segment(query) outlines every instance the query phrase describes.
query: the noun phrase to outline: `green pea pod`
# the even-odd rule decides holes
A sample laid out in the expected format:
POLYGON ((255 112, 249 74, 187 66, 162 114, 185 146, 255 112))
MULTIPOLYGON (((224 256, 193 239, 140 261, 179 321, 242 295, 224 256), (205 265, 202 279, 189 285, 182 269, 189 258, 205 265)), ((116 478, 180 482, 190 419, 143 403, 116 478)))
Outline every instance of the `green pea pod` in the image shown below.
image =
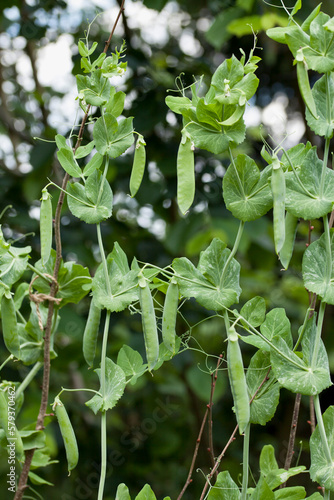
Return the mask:
POLYGON ((311 90, 306 63, 303 58, 303 60, 297 60, 297 75, 298 85, 303 99, 305 104, 315 119, 319 118, 316 107, 313 95, 311 90))
POLYGON ((294 244, 297 230, 298 222, 298 218, 288 212, 287 211, 285 218, 285 238, 284 243, 279 253, 279 258, 285 270, 287 270, 293 253, 294 244))
POLYGON ((96 349, 97 340, 99 329, 101 313, 101 309, 96 306, 92 298, 90 305, 89 313, 86 324, 83 337, 83 354, 86 361, 89 367, 92 367, 94 361, 96 349))
POLYGON ((194 153, 192 143, 189 137, 184 138, 183 135, 179 148, 177 158, 177 199, 180 210, 184 215, 192 204, 194 199, 195 191, 195 183, 194 160, 194 153))
POLYGON ((175 354, 175 346, 176 334, 175 330, 177 314, 178 303, 179 297, 179 289, 177 281, 173 277, 169 284, 166 295, 164 305, 162 321, 162 335, 163 341, 168 350, 175 354))
POLYGON ((78 448, 76 439, 74 431, 70 420, 65 407, 58 397, 56 397, 53 405, 53 409, 57 417, 60 430, 64 443, 68 466, 69 476, 71 471, 75 468, 78 462, 79 456, 78 448))
POLYGON ((152 297, 147 280, 142 276, 139 281, 139 295, 142 314, 142 322, 147 360, 149 371, 153 369, 157 362, 159 354, 159 343, 156 319, 152 297))
POLYGON ((41 256, 43 265, 46 263, 50 256, 52 243, 53 221, 52 218, 52 209, 51 196, 45 188, 42 191, 41 205, 40 214, 40 234, 41 252, 41 256))
POLYGON ((234 403, 234 411, 235 411, 240 434, 243 434, 250 420, 250 405, 248 391, 242 358, 240 347, 238 341, 238 336, 234 328, 235 327, 230 327, 228 333, 227 362, 229 379, 234 403))
POLYGON ((136 146, 135 151, 134 158, 130 180, 130 191, 131 197, 134 197, 138 190, 141 184, 143 177, 145 169, 146 157, 145 142, 143 136, 139 136, 136 146))
MULTIPOLYGON (((15 458, 19 461, 23 461, 24 457, 24 451, 22 439, 16 427, 15 422, 15 404, 13 407, 9 406, 4 391, 0 388, 0 426, 4 431, 7 439, 10 445, 15 443, 15 458)), ((11 446, 7 449, 10 450, 11 446)))
POLYGON ((3 295, 1 301, 1 311, 2 327, 4 342, 9 352, 19 359, 20 359, 20 344, 18 330, 17 320, 14 302, 12 297, 9 298, 3 295))
POLYGON ((286 189, 285 184, 285 178, 283 169, 277 157, 272 164, 272 168, 271 185, 273 200, 273 216, 274 234, 275 250, 278 255, 283 246, 285 239, 285 193, 286 189))

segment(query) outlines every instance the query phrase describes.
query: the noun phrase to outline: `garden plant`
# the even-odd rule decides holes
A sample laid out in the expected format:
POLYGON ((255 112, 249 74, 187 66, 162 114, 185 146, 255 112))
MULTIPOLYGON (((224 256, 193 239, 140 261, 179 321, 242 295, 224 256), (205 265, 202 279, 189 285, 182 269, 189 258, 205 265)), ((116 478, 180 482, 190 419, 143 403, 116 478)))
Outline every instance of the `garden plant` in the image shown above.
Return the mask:
POLYGON ((195 442, 189 473, 177 500, 190 490, 197 455, 206 422, 209 426, 211 460, 209 473, 203 476, 201 500, 328 499, 334 496, 334 404, 322 412, 319 395, 331 385, 328 355, 322 336, 327 304, 334 304, 334 235, 333 231, 334 175, 329 159, 334 126, 334 19, 316 7, 301 25, 297 15, 302 6, 299 0, 292 9, 286 9, 286 26, 269 28, 266 35, 279 44, 286 44, 291 52, 291 71, 296 71, 308 126, 319 138, 316 146, 307 141, 285 150, 284 143, 271 146, 265 141, 261 154, 264 163, 260 166, 247 154, 237 152, 245 138, 244 112, 260 84, 255 72, 261 62, 255 33, 253 50, 226 59, 218 66, 207 88, 199 78, 189 86, 175 89, 166 96, 166 106, 183 121, 176 163, 178 208, 185 218, 195 196, 195 157, 201 149, 215 155, 228 154, 229 165, 223 178, 222 202, 240 224, 232 249, 215 237, 200 254, 196 265, 187 257, 177 256, 164 268, 128 257, 117 240, 111 250, 103 244, 103 226, 112 215, 113 193, 108 177, 110 165, 132 147, 134 152, 129 188, 130 197, 135 197, 141 185, 146 165, 146 142, 142 134, 133 128, 133 118, 124 116, 125 93, 116 87, 127 70, 126 43, 111 49, 113 33, 124 8, 124 2, 102 53, 91 37, 91 23, 78 45, 82 71, 76 75, 78 107, 82 113, 81 124, 75 122, 69 136, 56 135, 57 157, 64 172, 62 184, 47 178, 40 199, 40 259, 31 264, 31 248, 8 240, 0 232, 0 288, 2 333, 8 356, 1 360, 1 377, 9 365, 32 367, 21 382, 1 378, 0 405, 1 446, 8 452, 8 489, 4 498, 40 498, 39 486, 48 484, 43 478, 43 468, 55 466, 46 442, 45 428, 57 420, 64 444, 68 464, 60 463, 69 483, 80 458, 80 444, 66 409, 71 391, 81 391, 87 396, 86 405, 79 411, 88 412, 100 422, 100 475, 96 498, 155 500, 156 495, 147 483, 140 492, 130 491, 122 482, 114 493, 108 490, 107 419, 128 387, 135 389, 140 377, 156 377, 162 365, 182 356, 191 346, 192 326, 182 312, 185 304, 206 309, 205 325, 214 320, 225 340, 220 356, 207 356, 212 382, 205 414, 195 442), (248 222, 266 217, 271 216, 274 247, 283 274, 288 269, 294 250, 296 231, 300 221, 309 221, 309 240, 302 258, 302 281, 310 298, 297 332, 292 330, 286 311, 281 307, 266 309, 266 297, 254 296, 237 307, 242 298, 238 252, 244 229, 248 222), (53 360, 57 354, 54 341, 62 312, 70 304, 78 304, 88 297, 90 303, 86 325, 82 335, 82 354, 90 370, 91 385, 82 388, 60 387, 54 399, 50 400, 49 389, 53 360), (263 445, 259 460, 259 471, 249 475, 249 461, 253 427, 267 425, 277 410, 282 388, 296 395, 284 468, 279 467, 272 444, 263 445), (98 269, 90 269, 74 261, 63 261, 60 218, 65 200, 71 214, 95 229, 100 262, 98 269), (226 419, 235 418, 235 428, 224 449, 215 454, 212 429, 213 400, 217 378, 227 375, 234 406, 226 419), (140 314, 146 358, 126 343, 121 347, 115 360, 108 356, 108 345, 114 341, 110 327, 112 316, 127 309, 133 314, 140 314), (301 464, 291 467, 301 396, 308 396, 311 418, 309 439, 310 468, 301 464), (39 413, 33 427, 16 428, 16 419, 23 405, 29 405, 29 384, 43 372, 39 413), (242 466, 240 483, 233 479, 224 461, 232 445, 242 447, 242 466), (314 485, 313 493, 302 486, 286 484, 290 477, 308 473, 314 485), (312 242, 311 236, 315 222, 323 233, 312 242), (252 354, 246 364, 243 353, 245 345, 252 354), (314 85, 310 84, 310 71, 316 76, 314 85))

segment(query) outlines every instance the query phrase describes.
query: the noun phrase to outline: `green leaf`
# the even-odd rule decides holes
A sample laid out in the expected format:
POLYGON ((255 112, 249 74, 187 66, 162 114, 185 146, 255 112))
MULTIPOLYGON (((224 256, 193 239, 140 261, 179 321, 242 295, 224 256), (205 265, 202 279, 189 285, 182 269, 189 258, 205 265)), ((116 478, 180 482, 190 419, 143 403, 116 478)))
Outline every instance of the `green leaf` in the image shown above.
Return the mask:
POLYGON ((229 167, 223 179, 223 196, 227 209, 231 211, 235 218, 245 221, 250 221, 259 218, 269 211, 272 206, 272 198, 271 189, 267 179, 270 174, 270 166, 263 170, 261 174, 254 160, 244 154, 240 154, 229 167))
POLYGON ((115 500, 131 500, 128 487, 123 483, 120 483, 118 487, 116 492, 116 496, 115 500))
POLYGON ((302 49, 309 68, 320 73, 331 72, 334 68, 334 46, 332 33, 323 26, 330 20, 330 17, 322 12, 320 12, 310 24, 310 46, 302 49))
POLYGON ((66 141, 66 138, 63 136, 59 134, 58 133, 55 137, 55 139, 57 147, 59 150, 63 148, 72 151, 72 148, 69 147, 66 141))
POLYGON ((94 141, 92 141, 90 142, 84 146, 82 146, 78 147, 74 155, 76 159, 77 158, 82 158, 87 156, 90 154, 94 147, 94 141))
POLYGON ((294 487, 287 487, 277 490, 274 492, 275 496, 275 500, 301 500, 305 499, 306 493, 305 488, 301 486, 296 486, 294 487))
POLYGON ((137 378, 145 372, 146 368, 143 362, 143 360, 140 354, 129 346, 123 345, 118 354, 117 359, 117 363, 122 369, 126 376, 131 378, 133 382, 137 380, 137 378))
POLYGON ((274 415, 279 402, 280 389, 278 384, 273 382, 273 374, 269 372, 269 379, 258 392, 259 387, 267 375, 270 367, 270 357, 269 352, 257 351, 251 359, 246 375, 246 379, 249 393, 252 398, 256 392, 256 395, 250 406, 250 422, 256 424, 264 425, 273 418, 274 415))
POLYGON ((293 16, 301 9, 302 5, 302 4, 301 0, 297 0, 293 9, 291 13, 291 16, 293 16))
POLYGON ((104 116, 99 118, 94 125, 93 134, 94 139, 97 151, 103 155, 107 154, 111 158, 116 158, 122 154, 132 145, 134 141, 132 120, 134 118, 129 118, 123 119, 118 123, 114 116, 107 112, 104 116))
POLYGON ((65 171, 72 177, 81 177, 82 173, 81 169, 77 163, 75 159, 73 151, 68 149, 62 148, 57 152, 57 155, 59 162, 65 171))
POLYGON ((262 334, 270 340, 276 337, 283 338, 284 340, 291 349, 292 345, 291 325, 289 319, 287 318, 285 310, 282 308, 275 308, 268 313, 264 322, 260 328, 262 334))
POLYGON ((234 258, 225 266, 229 257, 231 252, 221 240, 215 238, 207 249, 200 254, 199 264, 197 269, 186 257, 174 259, 172 266, 176 274, 175 276, 180 288, 180 292, 184 297, 189 298, 194 297, 198 303, 210 310, 221 310, 225 307, 228 307, 237 302, 241 291, 239 284, 240 265, 234 258))
POLYGON ((286 173, 286 209, 295 216, 307 220, 318 218, 323 216, 331 212, 334 199, 334 172, 328 168, 325 169, 324 176, 323 191, 321 181, 322 175, 323 163, 318 157, 315 148, 312 148, 307 154, 301 165, 297 170, 298 177, 304 188, 301 186, 293 172, 286 173), (305 192, 305 188, 309 192, 305 192))
POLYGON ((72 184, 70 182, 67 187, 67 191, 70 195, 67 200, 69 208, 73 215, 74 215, 88 224, 96 224, 110 217, 112 213, 112 209, 113 195, 109 184, 105 178, 103 181, 103 187, 101 196, 100 194, 100 190, 103 177, 101 173, 97 170, 94 170, 87 179, 85 186, 77 182, 72 184))
POLYGON ((320 238, 312 243, 305 251, 303 258, 302 265, 303 278, 305 287, 310 291, 315 293, 321 297, 323 301, 329 304, 334 304, 334 267, 332 264, 334 257, 334 244, 333 240, 334 236, 334 230, 330 229, 330 234, 331 260, 330 269, 328 269, 327 249, 326 248, 326 237, 323 233, 320 238), (329 283, 327 276, 330 275, 330 279, 329 283))
POLYGON ((192 102, 189 98, 185 97, 167 96, 165 100, 166 104, 174 113, 181 114, 186 110, 190 110, 193 105, 192 102))
MULTIPOLYGON (((58 287, 57 298, 61 298, 62 300, 59 307, 62 307, 68 303, 79 303, 84 296, 88 294, 91 282, 91 278, 88 269, 72 261, 65 262, 61 261, 58 277, 58 287)), ((42 273, 47 273, 52 275, 56 258, 56 253, 52 248, 51 252, 51 256, 44 267, 41 260, 38 261, 35 266, 42 273)), ((39 277, 34 282, 34 288, 40 293, 48 294, 50 289, 49 284, 39 277)))
MULTIPOLYGON (((275 341, 275 345, 280 352, 280 354, 272 349, 270 354, 273 371, 279 383, 284 387, 295 393, 300 393, 304 395, 314 395, 318 394, 331 385, 331 381, 329 375, 328 359, 325 347, 321 341, 316 361, 315 366, 311 366, 310 360, 304 355, 302 359, 291 350, 283 339, 277 338, 275 341)), ((304 335, 314 335, 315 326, 314 330, 310 328, 306 331, 304 335)), ((309 342, 313 341, 310 338, 309 342)))
POLYGON ((138 300, 138 293, 137 289, 138 281, 138 270, 132 270, 130 272, 124 262, 119 246, 115 244, 114 250, 107 258, 107 265, 109 280, 109 284, 111 293, 109 293, 109 288, 105 280, 104 271, 102 263, 98 268, 95 274, 92 285, 93 294, 96 305, 102 309, 106 308, 112 312, 123 310, 133 302, 138 300))
POLYGON ((46 436, 44 431, 30 430, 20 430, 19 433, 22 439, 23 445, 25 451, 33 449, 40 449, 45 447, 45 444, 46 436))
POLYGON ((329 406, 323 415, 323 422, 331 457, 331 463, 329 464, 324 448, 319 429, 319 425, 317 425, 315 430, 311 436, 310 441, 311 464, 310 469, 310 476, 313 481, 317 481, 320 485, 331 491, 334 491, 334 424, 333 426, 334 418, 334 406, 329 406))
POLYGON ((312 89, 312 93, 314 100, 318 117, 316 120, 306 107, 306 119, 309 126, 317 135, 327 138, 332 138, 334 127, 334 87, 333 74, 331 73, 328 77, 325 75, 318 80, 317 80, 312 89), (328 115, 328 111, 327 98, 331 104, 330 109, 330 118, 328 115), (327 77, 328 79, 328 91, 327 88, 327 77))
POLYGON ((253 327, 257 327, 262 324, 265 319, 266 304, 264 298, 257 296, 249 300, 242 308, 239 314, 249 322, 253 327))
MULTIPOLYGON (((111 96, 106 106, 106 113, 110 113, 116 118, 121 114, 124 108, 124 104, 126 95, 123 91, 119 91, 115 93, 111 92, 111 96)), ((114 87, 111 88, 114 90, 114 87)))
POLYGON ((102 164, 103 160, 103 156, 99 153, 97 151, 94 155, 86 165, 83 171, 83 175, 87 177, 91 175, 94 171, 99 169, 102 164))
POLYGON ((0 255, 0 281, 10 287, 20 279, 26 269, 29 258, 29 254, 31 251, 31 247, 29 246, 18 248, 11 246, 5 254, 0 255))
POLYGON ((231 477, 228 471, 224 471, 219 473, 216 480, 215 485, 211 487, 209 493, 207 497, 208 500, 238 500, 242 497, 238 487, 231 477))
MULTIPOLYGON (((105 392, 105 397, 96 394, 93 398, 86 402, 86 405, 92 409, 92 410, 96 415, 99 410, 106 411, 114 407, 123 394, 126 384, 126 378, 122 369, 110 359, 106 357, 105 362, 106 369, 105 392)), ((101 383, 101 369, 96 369, 95 371, 98 375, 101 383)), ((99 391, 101 393, 101 386, 99 391)))
POLYGON ((145 484, 145 485, 139 493, 135 498, 135 500, 156 500, 156 497, 150 486, 147 484, 145 484))
POLYGON ((261 475, 256 487, 250 497, 250 500, 274 500, 275 498, 274 494, 271 490, 267 483, 262 475, 261 475))
POLYGON ((33 457, 32 464, 31 468, 34 469, 40 467, 45 467, 49 465, 55 464, 60 462, 57 460, 51 460, 50 454, 50 450, 46 447, 45 448, 39 449, 36 450, 33 457))
POLYGON ((293 34, 298 34, 299 30, 299 28, 294 25, 288 25, 290 26, 269 28, 266 32, 267 36, 275 41, 279 43, 286 44, 287 44, 287 42, 286 35, 293 34))
MULTIPOLYGON (((272 445, 265 445, 262 449, 260 457, 260 465, 261 475, 265 480, 271 491, 287 481, 291 477, 303 472, 306 468, 305 466, 300 466, 291 468, 288 470, 279 468, 275 457, 274 449, 272 445)), ((300 494, 301 490, 294 490, 289 488, 285 488, 280 491, 290 490, 292 494, 291 499, 305 498, 305 491, 303 487, 304 497, 295 497, 296 494, 300 494)), ((287 496, 280 497, 279 495, 277 498, 291 498, 287 496)), ((275 500, 276 498, 276 491, 275 493, 275 500)))

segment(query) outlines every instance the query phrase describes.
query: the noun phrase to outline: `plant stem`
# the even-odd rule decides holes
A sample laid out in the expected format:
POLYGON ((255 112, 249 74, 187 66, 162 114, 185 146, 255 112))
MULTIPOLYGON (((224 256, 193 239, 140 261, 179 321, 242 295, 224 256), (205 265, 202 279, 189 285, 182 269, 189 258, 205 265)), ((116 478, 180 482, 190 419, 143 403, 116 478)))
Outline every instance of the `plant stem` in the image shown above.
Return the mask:
POLYGON ((229 156, 235 172, 240 190, 244 198, 246 198, 246 197, 243 186, 241 182, 239 174, 235 164, 233 155, 230 147, 229 146, 228 153, 229 151, 229 156))
POLYGON ((246 500, 247 495, 248 479, 249 457, 249 452, 250 430, 250 423, 248 423, 245 430, 244 434, 243 453, 243 474, 242 485, 241 500, 246 500))
POLYGON ((19 397, 30 383, 43 365, 43 363, 41 362, 37 362, 30 371, 20 385, 16 391, 16 398, 20 398, 19 397))
POLYGON ((14 359, 14 357, 11 353, 11 355, 9 355, 7 359, 2 363, 0 367, 0 372, 4 367, 10 360, 14 359))
POLYGON ((321 196, 322 198, 325 185, 325 175, 327 167, 329 153, 330 141, 332 139, 326 138, 325 145, 324 155, 323 162, 323 166, 321 175, 320 194, 320 198, 321 196))
POLYGON ((325 302, 321 301, 320 304, 318 316, 317 320, 316 337, 315 339, 313 351, 311 363, 311 369, 314 370, 316 366, 318 355, 320 345, 322 328, 324 319, 324 315, 326 306, 325 302))
POLYGON ((325 454, 327 462, 327 464, 331 466, 333 461, 332 460, 331 454, 324 426, 321 409, 319 395, 315 395, 317 396, 314 396, 314 405, 317 421, 317 423, 323 448, 323 450, 325 454))
MULTIPOLYGON (((103 500, 103 495, 105 483, 107 463, 107 446, 106 423, 106 411, 102 409, 101 422, 101 468, 98 495, 98 500, 103 500)), ((106 393, 106 364, 105 364, 107 352, 107 344, 111 312, 107 309, 103 336, 100 367, 101 366, 100 378, 101 388, 100 390, 103 401, 106 393)), ((97 224, 97 235, 99 247, 104 273, 104 277, 106 282, 108 294, 111 295, 111 287, 109 279, 107 263, 103 243, 100 224, 97 224)))
POLYGON ((243 232, 244 227, 245 223, 244 221, 240 221, 239 227, 238 230, 234 244, 230 254, 227 259, 222 272, 220 280, 220 286, 222 286, 225 275, 228 268, 228 266, 236 253, 238 249, 243 232))

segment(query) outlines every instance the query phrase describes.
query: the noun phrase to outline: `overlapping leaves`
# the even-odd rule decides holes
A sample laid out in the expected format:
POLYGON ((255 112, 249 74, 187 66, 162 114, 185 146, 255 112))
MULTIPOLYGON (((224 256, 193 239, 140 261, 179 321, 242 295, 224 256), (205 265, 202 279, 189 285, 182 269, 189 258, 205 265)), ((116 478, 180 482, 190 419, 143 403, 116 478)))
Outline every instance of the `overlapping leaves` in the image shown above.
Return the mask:
POLYGON ((215 238, 207 249, 201 253, 197 268, 185 257, 174 259, 172 266, 174 270, 176 279, 179 285, 181 294, 185 297, 189 298, 194 297, 198 303, 210 310, 221 310, 232 305, 238 301, 241 290, 239 285, 240 265, 233 257, 230 261, 229 259, 231 252, 221 240, 215 238))

